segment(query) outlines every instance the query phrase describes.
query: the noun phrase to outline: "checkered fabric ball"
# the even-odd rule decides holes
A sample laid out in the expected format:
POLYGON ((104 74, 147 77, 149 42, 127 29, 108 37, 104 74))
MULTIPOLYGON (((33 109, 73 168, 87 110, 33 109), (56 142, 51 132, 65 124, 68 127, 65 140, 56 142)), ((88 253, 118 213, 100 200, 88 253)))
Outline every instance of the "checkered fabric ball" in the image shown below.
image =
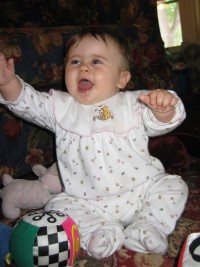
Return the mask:
POLYGON ((72 265, 80 250, 80 237, 77 226, 73 220, 67 215, 57 211, 45 211, 34 211, 27 214, 17 223, 13 230, 10 241, 10 250, 14 263, 19 267, 64 267, 72 265))

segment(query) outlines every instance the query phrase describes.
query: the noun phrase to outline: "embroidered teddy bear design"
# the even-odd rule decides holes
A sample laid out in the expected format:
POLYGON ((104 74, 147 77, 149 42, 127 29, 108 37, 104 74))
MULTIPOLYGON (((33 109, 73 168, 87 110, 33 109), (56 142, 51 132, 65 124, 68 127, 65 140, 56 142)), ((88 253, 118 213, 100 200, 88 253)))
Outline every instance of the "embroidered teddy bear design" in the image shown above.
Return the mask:
POLYGON ((99 106, 100 109, 94 111, 98 111, 99 115, 93 117, 94 122, 96 119, 103 120, 107 120, 111 118, 112 120, 113 118, 113 116, 108 106, 99 106))

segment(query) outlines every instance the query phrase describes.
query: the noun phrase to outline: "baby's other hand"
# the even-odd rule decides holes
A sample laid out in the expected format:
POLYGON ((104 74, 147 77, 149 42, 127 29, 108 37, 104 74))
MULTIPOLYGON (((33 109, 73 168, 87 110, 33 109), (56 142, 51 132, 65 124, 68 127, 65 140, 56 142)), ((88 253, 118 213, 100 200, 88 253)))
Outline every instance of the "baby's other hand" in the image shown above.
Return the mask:
POLYGON ((139 97, 139 100, 148 106, 152 111, 160 113, 167 113, 172 110, 173 110, 175 106, 178 101, 178 98, 169 92, 169 91, 161 89, 157 89, 153 90, 150 90, 148 94, 147 95, 143 94, 142 93, 139 97))
POLYGON ((8 85, 15 77, 15 73, 14 60, 12 58, 6 59, 5 55, 1 52, 0 53, 0 87, 2 87, 8 85))

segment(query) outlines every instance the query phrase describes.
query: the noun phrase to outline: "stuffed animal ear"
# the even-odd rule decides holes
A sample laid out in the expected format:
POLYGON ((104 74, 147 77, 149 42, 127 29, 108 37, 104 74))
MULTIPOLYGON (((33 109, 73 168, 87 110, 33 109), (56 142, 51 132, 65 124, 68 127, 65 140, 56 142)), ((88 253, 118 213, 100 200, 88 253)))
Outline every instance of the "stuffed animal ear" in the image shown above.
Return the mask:
POLYGON ((2 181, 4 186, 5 186, 10 183, 14 180, 11 176, 7 174, 3 174, 2 177, 2 181))
POLYGON ((32 170, 35 174, 36 175, 39 177, 40 177, 46 174, 47 170, 43 165, 39 164, 35 164, 32 168, 32 170))

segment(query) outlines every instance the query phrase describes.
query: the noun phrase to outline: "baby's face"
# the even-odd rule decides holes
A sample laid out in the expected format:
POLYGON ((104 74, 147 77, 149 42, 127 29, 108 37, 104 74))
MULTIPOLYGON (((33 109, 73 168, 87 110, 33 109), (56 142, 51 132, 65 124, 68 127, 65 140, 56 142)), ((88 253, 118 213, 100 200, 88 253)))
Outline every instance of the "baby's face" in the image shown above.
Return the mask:
POLYGON ((125 81, 124 77, 124 73, 131 74, 127 71, 122 71, 122 65, 123 60, 119 48, 111 38, 107 38, 107 45, 101 38, 97 39, 89 36, 84 38, 79 42, 73 45, 69 50, 68 55, 68 59, 66 63, 65 76, 65 80, 67 88, 72 97, 76 100, 82 104, 88 105, 97 103, 111 97, 117 93, 119 89, 123 89, 128 81, 125 81))

